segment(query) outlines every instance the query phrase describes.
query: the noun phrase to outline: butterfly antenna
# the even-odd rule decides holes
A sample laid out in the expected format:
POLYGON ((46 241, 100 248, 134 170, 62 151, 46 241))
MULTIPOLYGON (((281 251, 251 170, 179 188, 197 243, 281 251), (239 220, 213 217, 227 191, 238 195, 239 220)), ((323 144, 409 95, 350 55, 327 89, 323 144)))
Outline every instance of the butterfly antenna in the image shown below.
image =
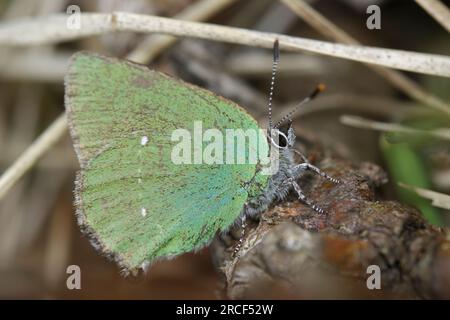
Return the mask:
POLYGON ((292 116, 304 105, 311 101, 312 100, 320 93, 325 90, 325 85, 321 83, 317 85, 317 86, 314 90, 314 91, 301 101, 289 112, 279 120, 276 124, 274 128, 278 128, 287 120, 291 120, 292 116))
POLYGON ((276 39, 273 46, 273 56, 272 73, 270 87, 269 99, 268 108, 269 128, 269 132, 270 132, 273 126, 272 119, 272 105, 273 95, 275 80, 276 73, 279 61, 279 43, 278 39, 276 39))

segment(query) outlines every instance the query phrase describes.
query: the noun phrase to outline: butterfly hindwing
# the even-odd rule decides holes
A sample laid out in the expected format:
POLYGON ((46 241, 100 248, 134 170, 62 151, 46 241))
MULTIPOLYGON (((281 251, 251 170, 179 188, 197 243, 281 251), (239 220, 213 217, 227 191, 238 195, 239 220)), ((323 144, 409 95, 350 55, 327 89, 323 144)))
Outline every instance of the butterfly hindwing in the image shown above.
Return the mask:
POLYGON ((86 53, 78 53, 72 59, 66 79, 66 107, 71 134, 81 166, 76 183, 76 205, 80 222, 103 252, 113 255, 124 269, 135 269, 145 262, 190 251, 209 242, 217 231, 226 229, 238 216, 248 196, 245 185, 255 174, 256 164, 175 164, 171 154, 178 141, 171 141, 172 131, 182 128, 192 133, 195 121, 201 120, 203 129, 258 129, 257 122, 239 106, 207 91, 130 62, 86 53))

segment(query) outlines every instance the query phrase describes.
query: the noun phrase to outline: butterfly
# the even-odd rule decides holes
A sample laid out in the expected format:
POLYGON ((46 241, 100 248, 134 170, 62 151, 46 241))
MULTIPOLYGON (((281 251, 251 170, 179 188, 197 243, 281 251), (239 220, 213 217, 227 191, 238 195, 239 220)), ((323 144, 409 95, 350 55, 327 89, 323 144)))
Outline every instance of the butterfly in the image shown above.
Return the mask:
MULTIPOLYGON (((279 59, 278 41, 275 40, 273 69, 269 102, 269 127, 265 136, 258 135, 259 143, 254 149, 238 150, 231 142, 231 148, 249 161, 250 151, 266 152, 277 150, 277 170, 272 174, 263 173, 265 168, 260 162, 228 163, 174 163, 173 156, 178 143, 171 134, 181 129, 192 134, 196 122, 200 121, 203 129, 214 129, 217 134, 230 130, 261 130, 256 120, 238 105, 209 91, 132 62, 85 52, 76 53, 71 59, 65 79, 65 107, 71 135, 80 166, 75 183, 75 202, 77 220, 83 232, 87 234, 96 249, 115 260, 125 274, 147 268, 153 262, 198 249, 208 244, 218 232, 224 232, 247 217, 256 218, 275 201, 284 199, 290 190, 294 190, 299 198, 319 213, 323 213, 322 209, 309 201, 296 181, 304 171, 310 170, 333 182, 339 182, 312 165, 294 148, 295 134, 291 125, 286 131, 279 128, 292 116, 295 109, 273 126, 271 118, 272 98, 276 70, 279 59), (305 160, 297 164, 294 159, 297 152, 305 160)), ((324 87, 320 84, 296 109, 316 96, 324 87)), ((204 140, 199 145, 187 148, 186 152, 195 152, 205 147, 204 140)))

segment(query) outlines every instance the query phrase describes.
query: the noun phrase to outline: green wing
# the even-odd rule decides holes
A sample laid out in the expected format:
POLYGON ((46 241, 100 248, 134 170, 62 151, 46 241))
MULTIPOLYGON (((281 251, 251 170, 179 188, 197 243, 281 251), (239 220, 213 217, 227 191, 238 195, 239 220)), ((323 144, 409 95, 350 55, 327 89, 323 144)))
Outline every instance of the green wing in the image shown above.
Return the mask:
POLYGON ((171 256, 190 251, 208 243, 217 231, 226 229, 236 219, 248 197, 245 183, 255 176, 256 164, 225 165, 187 164, 174 164, 171 160, 171 153, 177 142, 170 141, 173 130, 183 128, 192 133, 194 121, 202 121, 203 129, 216 128, 222 131, 229 128, 258 129, 256 121, 239 106, 207 91, 136 64, 129 62, 87 53, 78 53, 72 58, 65 82, 65 104, 72 138, 81 167, 76 183, 76 204, 79 223, 90 235, 95 245, 104 253, 110 255, 126 270, 135 269, 158 258, 171 256))

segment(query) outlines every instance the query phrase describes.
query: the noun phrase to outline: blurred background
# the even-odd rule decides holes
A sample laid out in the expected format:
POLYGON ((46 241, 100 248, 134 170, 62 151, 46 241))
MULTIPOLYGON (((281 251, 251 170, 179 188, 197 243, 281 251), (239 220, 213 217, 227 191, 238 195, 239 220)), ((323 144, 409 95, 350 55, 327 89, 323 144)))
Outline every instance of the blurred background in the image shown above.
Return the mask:
MULTIPOLYGON (((67 131, 62 139, 0 199, 0 298, 161 299, 214 299, 220 297, 221 278, 214 268, 207 248, 196 254, 187 254, 172 260, 156 263, 145 277, 123 278, 115 264, 99 255, 80 232, 75 220, 73 205, 73 182, 78 163, 67 131), (81 267, 81 290, 68 290, 66 286, 66 267, 74 264, 81 267)), ((326 83, 327 90, 300 113, 294 121, 299 136, 318 143, 338 156, 356 162, 368 161, 380 165, 388 172, 389 182, 380 191, 380 198, 398 200, 418 207, 430 222, 439 225, 448 225, 448 211, 437 208, 415 194, 397 186, 397 181, 446 194, 450 194, 450 145, 448 140, 421 134, 384 133, 366 128, 355 128, 342 123, 341 115, 354 115, 377 121, 395 123, 418 129, 449 128, 450 115, 437 111, 396 86, 384 76, 359 63, 319 55, 282 53, 275 93, 275 115, 279 115, 304 97, 320 82, 326 83)), ((64 94, 63 79, 69 58, 75 51, 88 50, 126 59, 139 46, 158 43, 155 36, 131 33, 120 33, 82 39, 53 45, 18 48, 0 48, 0 173, 4 172, 19 156, 64 110, 64 94)), ((218 24, 322 40, 334 41, 333 35, 314 26, 310 19, 300 17, 283 1, 264 0, 204 1, 185 0, 77 1, 53 0, 0 0, 0 22, 66 12, 68 5, 78 5, 82 11, 103 12, 122 11, 181 18, 208 8, 198 19, 218 24)), ((207 88, 239 103, 265 125, 272 55, 269 50, 190 39, 182 39, 172 45, 160 48, 150 45, 145 59, 151 67, 207 88)), ((450 43, 448 33, 425 11, 412 0, 346 0, 332 1, 319 0, 305 2, 364 45, 449 55, 450 43), (381 29, 369 30, 366 26, 368 4, 377 4, 381 9, 381 29)), ((446 78, 401 72, 402 77, 413 81, 435 98, 446 104, 450 103, 450 82, 446 78)))

